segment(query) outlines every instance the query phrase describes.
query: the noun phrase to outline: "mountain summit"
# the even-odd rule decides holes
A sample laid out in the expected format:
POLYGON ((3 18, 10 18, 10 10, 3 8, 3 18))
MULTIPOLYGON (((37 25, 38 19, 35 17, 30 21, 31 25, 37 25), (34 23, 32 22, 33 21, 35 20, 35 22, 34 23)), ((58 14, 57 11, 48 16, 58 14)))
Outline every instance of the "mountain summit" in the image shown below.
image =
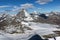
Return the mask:
POLYGON ((29 13, 24 9, 20 10, 20 11, 17 15, 17 17, 22 18, 26 21, 30 21, 33 20, 33 19, 29 13))

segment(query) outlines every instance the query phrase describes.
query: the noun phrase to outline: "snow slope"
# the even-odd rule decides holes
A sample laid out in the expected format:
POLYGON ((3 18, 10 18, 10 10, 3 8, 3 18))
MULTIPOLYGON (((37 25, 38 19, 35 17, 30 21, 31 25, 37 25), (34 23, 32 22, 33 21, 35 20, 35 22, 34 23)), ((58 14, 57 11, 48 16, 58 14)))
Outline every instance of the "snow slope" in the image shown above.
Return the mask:
POLYGON ((54 32, 52 31, 59 30, 60 30, 60 29, 55 28, 60 26, 56 25, 49 24, 41 23, 40 23, 28 22, 30 24, 26 26, 31 27, 29 28, 33 29, 34 32, 40 35, 50 34, 54 32))
MULTIPOLYGON (((60 40, 60 37, 56 37, 55 36, 56 40, 60 40)), ((54 38, 49 38, 49 40, 54 40, 54 38)))
POLYGON ((25 10, 23 10, 25 15, 26 17, 28 17, 23 20, 29 21, 33 20, 33 19, 29 13, 25 10))
MULTIPOLYGON (((0 40, 27 40, 33 36, 35 34, 41 35, 40 36, 49 34, 54 33, 51 31, 57 30, 59 29, 55 28, 59 26, 57 25, 46 24, 44 23, 45 24, 41 23, 27 22, 22 22, 22 24, 24 24, 29 27, 33 29, 32 31, 28 31, 27 29, 26 33, 20 34, 11 34, 5 33, 0 31, 0 40)), ((53 38, 49 38, 49 40, 55 40, 53 38)), ((59 40, 60 38, 60 37, 56 37, 57 40, 59 40)))

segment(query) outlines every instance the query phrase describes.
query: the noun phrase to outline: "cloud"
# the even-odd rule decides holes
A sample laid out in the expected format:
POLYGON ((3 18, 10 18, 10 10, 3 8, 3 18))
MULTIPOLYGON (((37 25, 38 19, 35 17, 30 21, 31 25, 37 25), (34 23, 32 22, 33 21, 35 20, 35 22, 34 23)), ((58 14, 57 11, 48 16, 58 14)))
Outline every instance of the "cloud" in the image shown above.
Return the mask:
POLYGON ((46 4, 53 1, 54 0, 37 0, 36 3, 42 4, 40 5, 46 4))
POLYGON ((30 8, 34 8, 34 5, 29 3, 25 3, 27 4, 21 4, 21 8, 26 8, 24 9, 30 8))
POLYGON ((13 6, 13 7, 12 11, 16 11, 20 9, 20 6, 13 6))
POLYGON ((13 6, 13 7, 12 11, 16 11, 22 9, 34 8, 34 5, 29 3, 24 3, 26 4, 22 4, 19 6, 13 6))
POLYGON ((0 7, 0 8, 4 8, 9 7, 11 6, 5 5, 1 6, 0 7))

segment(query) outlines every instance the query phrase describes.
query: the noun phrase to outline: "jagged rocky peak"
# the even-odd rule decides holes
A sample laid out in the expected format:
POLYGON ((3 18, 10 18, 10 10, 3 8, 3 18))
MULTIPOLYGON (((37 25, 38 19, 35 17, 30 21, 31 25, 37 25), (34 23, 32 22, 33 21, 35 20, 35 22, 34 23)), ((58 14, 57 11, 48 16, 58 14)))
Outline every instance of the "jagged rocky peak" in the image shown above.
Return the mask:
POLYGON ((18 12, 17 17, 22 18, 24 18, 24 20, 33 20, 31 16, 25 9, 21 9, 19 13, 18 12))
POLYGON ((47 17, 48 16, 59 15, 60 15, 60 12, 55 12, 51 11, 50 13, 45 13, 47 17))
POLYGON ((60 15, 60 12, 53 12, 53 11, 48 14, 50 15, 60 15))
POLYGON ((21 9, 19 13, 16 15, 19 17, 29 17, 30 15, 25 9, 21 9))
POLYGON ((40 16, 38 16, 38 12, 36 11, 34 11, 31 16, 35 19, 36 19, 40 16))
POLYGON ((9 17, 9 15, 5 13, 4 13, 0 15, 0 22, 4 21, 5 20, 9 17))
POLYGON ((31 15, 38 15, 38 12, 37 11, 33 11, 35 12, 31 13, 31 15))
POLYGON ((3 13, 0 15, 0 30, 5 28, 3 27, 6 26, 10 23, 11 17, 9 14, 3 13))
POLYGON ((56 13, 52 11, 51 13, 50 11, 50 15, 56 15, 56 13))
POLYGON ((17 15, 19 17, 25 17, 24 10, 23 9, 19 11, 17 15))

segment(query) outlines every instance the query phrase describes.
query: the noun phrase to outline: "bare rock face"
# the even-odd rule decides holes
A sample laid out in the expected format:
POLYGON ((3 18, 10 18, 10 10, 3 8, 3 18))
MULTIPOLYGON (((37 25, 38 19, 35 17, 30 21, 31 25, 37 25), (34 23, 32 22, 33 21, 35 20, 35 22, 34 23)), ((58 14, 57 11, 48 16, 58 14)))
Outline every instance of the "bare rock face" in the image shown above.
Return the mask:
POLYGON ((0 29, 4 29, 4 26, 7 26, 9 24, 10 20, 10 15, 6 14, 2 14, 1 16, 0 14, 0 29))
POLYGON ((60 23, 59 19, 60 20, 59 16, 60 17, 59 15, 51 15, 53 16, 48 16, 50 17, 46 20, 48 21, 49 19, 49 22, 55 24, 59 25, 60 23))
POLYGON ((22 18, 26 17, 25 16, 24 9, 22 9, 17 15, 17 17, 22 18))
POLYGON ((20 23, 25 20, 22 19, 26 18, 27 15, 24 15, 28 13, 24 11, 26 10, 21 10, 21 12, 16 15, 18 16, 11 16, 7 14, 4 14, 0 15, 0 30, 2 30, 6 32, 7 33, 13 34, 14 33, 24 33, 25 30, 31 30, 31 28, 30 28, 25 25, 24 26, 23 28, 23 24, 20 23))
POLYGON ((51 12, 51 13, 47 15, 50 15, 45 18, 46 19, 42 18, 46 16, 40 17, 42 16, 39 16, 37 20, 35 20, 36 22, 45 23, 53 24, 60 25, 60 20, 59 22, 60 18, 60 15, 56 14, 58 13, 51 12))
POLYGON ((27 21, 32 21, 33 19, 29 13, 24 9, 23 9, 17 14, 17 18, 21 18, 19 19, 27 21))
POLYGON ((25 25, 24 26, 23 28, 21 24, 19 25, 10 25, 6 27, 5 28, 5 32, 8 33, 12 34, 17 33, 25 33, 26 30, 33 30, 25 25))
POLYGON ((24 18, 30 17, 30 14, 28 13, 27 12, 25 9, 24 9, 20 10, 20 11, 17 15, 17 17, 24 18))
POLYGON ((39 17, 37 12, 35 10, 31 15, 34 20, 35 18, 35 20, 39 17))
POLYGON ((10 25, 9 26, 5 28, 5 32, 8 33, 12 34, 17 33, 22 33, 23 31, 22 32, 21 27, 17 25, 18 26, 10 25))

